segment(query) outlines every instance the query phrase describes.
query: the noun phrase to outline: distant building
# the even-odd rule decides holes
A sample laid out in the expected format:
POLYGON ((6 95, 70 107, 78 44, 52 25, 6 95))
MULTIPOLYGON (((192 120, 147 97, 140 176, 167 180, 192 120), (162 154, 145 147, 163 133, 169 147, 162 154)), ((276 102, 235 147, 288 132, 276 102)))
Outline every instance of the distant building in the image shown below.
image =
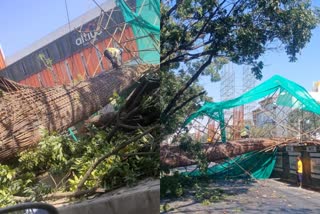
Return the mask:
POLYGON ((312 91, 315 92, 320 92, 320 81, 315 81, 317 82, 313 82, 313 86, 312 91))
MULTIPOLYGON (((37 41, 28 47, 11 56, 4 58, 4 54, 0 52, 0 75, 7 78, 23 84, 35 87, 48 87, 56 85, 68 84, 72 82, 89 78, 103 71, 111 68, 109 61, 103 59, 103 51, 108 47, 114 47, 120 44, 125 45, 126 49, 122 56, 124 64, 138 57, 137 45, 135 37, 131 27, 127 24, 120 9, 115 5, 114 1, 109 1, 101 4, 101 8, 107 13, 101 13, 101 9, 97 7, 84 14, 37 41), (41 56, 52 61, 52 66, 48 68, 40 57, 41 56)), ((127 0, 126 2, 131 9, 136 7, 136 0, 127 0)))
POLYGON ((6 67, 5 58, 4 53, 3 55, 3 51, 0 45, 0 70, 6 67))
POLYGON ((258 127, 261 127, 267 124, 274 124, 275 122, 270 115, 269 112, 273 112, 274 110, 274 101, 272 98, 268 98, 259 102, 260 106, 259 108, 253 111, 253 117, 254 125, 258 127))
POLYGON ((257 110, 256 108, 253 112, 252 111, 253 117, 254 126, 257 127, 261 128, 268 127, 269 130, 265 130, 265 132, 269 131, 269 133, 272 133, 272 137, 283 137, 287 136, 287 129, 285 128, 287 124, 287 120, 286 119, 290 113, 291 109, 290 107, 282 106, 278 106, 276 102, 277 98, 279 97, 269 97, 259 102, 260 106, 257 110))
POLYGON ((320 92, 312 92, 314 91, 308 93, 316 100, 316 101, 320 103, 320 92))
POLYGON ((312 97, 318 102, 320 103, 320 81, 315 82, 313 84, 312 90, 313 91, 309 92, 312 97))

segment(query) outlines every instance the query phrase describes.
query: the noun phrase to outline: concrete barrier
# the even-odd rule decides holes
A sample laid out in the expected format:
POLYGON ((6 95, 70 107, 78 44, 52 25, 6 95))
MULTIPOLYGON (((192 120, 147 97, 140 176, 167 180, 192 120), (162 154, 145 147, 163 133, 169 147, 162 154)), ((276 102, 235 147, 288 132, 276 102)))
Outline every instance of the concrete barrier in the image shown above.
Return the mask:
POLYGON ((88 200, 78 203, 66 205, 62 207, 58 207, 59 213, 64 214, 127 214, 156 214, 160 213, 160 184, 159 180, 146 180, 141 182, 136 186, 131 188, 125 187, 103 195, 99 197, 94 199, 88 200))

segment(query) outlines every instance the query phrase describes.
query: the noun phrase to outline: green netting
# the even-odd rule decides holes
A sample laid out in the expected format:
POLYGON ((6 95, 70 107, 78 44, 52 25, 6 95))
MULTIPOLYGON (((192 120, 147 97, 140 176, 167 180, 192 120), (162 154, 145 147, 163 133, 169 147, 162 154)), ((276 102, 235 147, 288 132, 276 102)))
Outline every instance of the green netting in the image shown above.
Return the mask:
MULTIPOLYGON (((184 126, 191 122, 195 118, 204 115, 206 115, 215 120, 221 122, 219 123, 224 123, 224 117, 223 110, 232 108, 250 103, 274 94, 279 90, 279 96, 276 97, 275 105, 284 106, 292 108, 292 109, 297 108, 317 114, 320 114, 320 106, 303 87, 297 84, 296 83, 278 75, 276 75, 271 78, 245 93, 241 96, 234 99, 229 100, 221 102, 206 102, 199 110, 194 113, 185 121, 184 126)), ((222 124, 221 129, 222 141, 225 142, 224 131, 224 127, 222 124)))
POLYGON ((145 63, 160 64, 160 56, 159 51, 160 43, 160 2, 157 0, 136 0, 136 10, 134 13, 127 5, 124 0, 116 0, 117 5, 121 10, 125 19, 126 23, 130 24, 133 30, 136 40, 139 52, 139 56, 145 63))
MULTIPOLYGON (((261 179, 265 179, 269 178, 274 168, 276 160, 276 149, 272 152, 263 152, 255 151, 244 154, 236 157, 221 164, 219 164, 209 168, 205 174, 217 180, 222 179, 227 179, 248 178, 261 179)), ((189 176, 195 177, 203 175, 199 170, 194 170, 196 171, 181 173, 189 176)))

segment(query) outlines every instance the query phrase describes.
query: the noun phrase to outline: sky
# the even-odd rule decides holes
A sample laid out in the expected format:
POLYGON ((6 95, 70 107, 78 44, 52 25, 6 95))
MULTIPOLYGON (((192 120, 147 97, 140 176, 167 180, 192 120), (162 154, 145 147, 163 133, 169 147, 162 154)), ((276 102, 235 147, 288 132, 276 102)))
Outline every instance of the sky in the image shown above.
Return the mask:
MULTIPOLYGON (((320 64, 319 66, 320 58, 320 26, 313 30, 313 34, 310 41, 297 57, 299 59, 295 62, 289 62, 289 59, 284 50, 269 52, 261 57, 261 59, 264 63, 263 76, 262 80, 255 82, 258 84, 268 79, 276 74, 280 75, 297 83, 301 85, 309 91, 312 89, 312 84, 316 81, 320 81, 320 64)), ((200 84, 204 86, 207 91, 209 96, 213 97, 214 101, 220 101, 220 83, 210 83, 209 78, 205 78, 201 77, 200 84)), ((241 72, 243 68, 242 66, 232 65, 236 73, 236 89, 241 90, 241 81, 238 81, 240 77, 242 80, 241 72)))
MULTIPOLYGON (((2 0, 0 3, 0 24, 1 28, 0 33, 0 44, 6 57, 10 56, 28 46, 62 26, 69 23, 65 4, 65 0, 2 0)), ((66 0, 67 3, 70 21, 88 11, 96 6, 93 0, 66 0)), ((96 2, 100 4, 106 1, 104 0, 96 0, 96 2)), ((114 1, 112 0, 107 0, 108 1, 114 1)))
MULTIPOLYGON (((263 77, 261 81, 256 80, 256 85, 270 78, 274 75, 280 75, 297 83, 302 86, 310 92, 315 81, 320 81, 320 68, 318 60, 320 61, 320 25, 312 31, 312 36, 310 41, 302 51, 297 55, 298 59, 296 62, 289 62, 289 57, 286 55, 285 50, 270 51, 263 55, 260 59, 264 64, 263 73, 262 71, 263 77)), ((213 97, 214 101, 220 101, 220 83, 211 83, 209 78, 202 77, 200 80, 200 84, 204 86, 209 96, 213 97)), ((235 70, 236 74, 236 89, 239 95, 241 88, 241 82, 238 78, 242 78, 242 66, 233 65, 233 69, 235 70)), ((320 1, 316 4, 320 6, 320 1)))
MULTIPOLYGON (((1 28, 0 35, 0 44, 6 56, 10 56, 26 47, 62 26, 68 23, 67 13, 65 6, 65 0, 2 0, 0 7, 0 24, 1 28)), ((317 27, 313 32, 311 40, 298 56, 298 60, 294 63, 290 63, 284 51, 269 52, 260 58, 264 61, 265 66, 263 70, 263 81, 276 74, 281 75, 300 84, 308 90, 311 90, 313 81, 320 80, 320 67, 318 61, 320 58, 320 27, 317 27)), ((96 6, 93 0, 66 0, 68 7, 70 21, 96 6)), ((209 95, 213 97, 217 102, 220 98, 219 83, 212 83, 206 78, 201 78, 201 84, 203 84, 209 95)), ((237 78, 241 78, 242 66, 234 66, 237 78)), ((320 1, 313 0, 314 4, 320 5, 320 1)), ((106 0, 95 0, 100 4, 106 0)))

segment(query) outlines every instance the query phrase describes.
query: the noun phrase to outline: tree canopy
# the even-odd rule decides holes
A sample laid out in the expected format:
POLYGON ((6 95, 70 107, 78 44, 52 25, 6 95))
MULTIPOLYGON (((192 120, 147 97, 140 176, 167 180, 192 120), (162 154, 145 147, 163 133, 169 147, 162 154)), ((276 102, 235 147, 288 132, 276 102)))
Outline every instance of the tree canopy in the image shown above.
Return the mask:
POLYGON ((313 30, 319 22, 318 9, 312 7, 310 1, 306 0, 188 0, 169 0, 161 2, 161 70, 164 72, 172 72, 177 75, 177 70, 181 69, 191 77, 178 88, 172 87, 174 94, 163 107, 161 117, 163 121, 167 121, 173 110, 177 106, 185 101, 186 97, 183 95, 189 87, 193 85, 201 74, 209 74, 214 81, 219 79, 217 73, 221 66, 229 61, 238 64, 244 64, 252 66, 252 71, 258 79, 262 79, 263 62, 259 59, 265 53, 279 48, 285 50, 290 62, 296 61, 299 53, 310 40, 313 30))

